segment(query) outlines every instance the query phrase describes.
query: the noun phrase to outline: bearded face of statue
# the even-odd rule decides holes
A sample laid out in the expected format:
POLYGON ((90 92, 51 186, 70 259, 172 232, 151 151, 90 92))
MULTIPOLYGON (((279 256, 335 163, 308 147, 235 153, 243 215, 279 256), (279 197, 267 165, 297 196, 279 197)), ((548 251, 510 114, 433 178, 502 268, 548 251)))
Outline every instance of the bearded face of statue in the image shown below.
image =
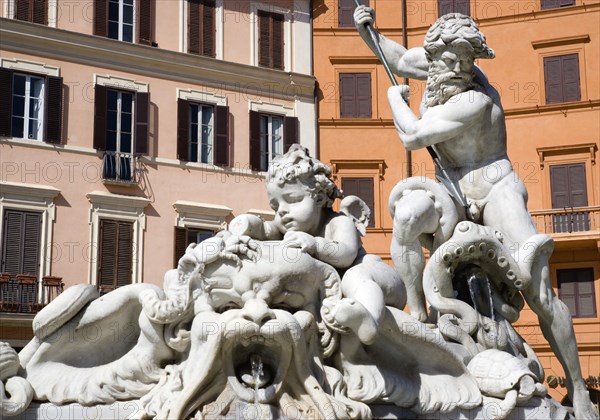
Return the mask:
POLYGON ((463 92, 471 88, 474 76, 473 71, 474 60, 472 50, 469 46, 463 45, 455 46, 451 45, 441 49, 433 56, 430 64, 429 77, 427 83, 427 91, 428 89, 427 102, 428 106, 443 104, 448 101, 451 97, 463 92))

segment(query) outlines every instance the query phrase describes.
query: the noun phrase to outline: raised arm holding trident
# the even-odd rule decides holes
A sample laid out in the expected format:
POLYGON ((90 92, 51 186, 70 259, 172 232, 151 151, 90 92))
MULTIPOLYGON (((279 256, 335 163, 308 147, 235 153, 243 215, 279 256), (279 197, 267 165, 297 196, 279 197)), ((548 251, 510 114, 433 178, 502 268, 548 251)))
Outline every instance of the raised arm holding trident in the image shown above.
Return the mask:
MULTIPOLYGON (((577 419, 598 419, 598 415, 590 401, 582 376, 571 318, 568 308, 556 297, 550 282, 548 261, 552 248, 552 238, 538 234, 527 210, 527 192, 521 179, 514 173, 507 155, 505 119, 499 95, 473 61, 477 58, 494 58, 494 52, 487 46, 485 38, 471 18, 460 14, 448 14, 438 19, 427 32, 423 48, 406 48, 373 30, 373 8, 358 6, 354 15, 356 26, 362 37, 390 72, 402 77, 427 80, 426 89, 420 108, 420 116, 415 115, 404 99, 409 86, 391 86, 387 92, 397 132, 407 150, 435 147, 436 171, 451 195, 462 218, 497 229, 520 252, 515 257, 531 276, 531 283, 521 291, 531 309, 537 314, 542 331, 566 372, 568 389, 577 419)), ((391 203, 394 210, 392 258, 407 288, 409 309, 415 318, 425 322, 428 316, 423 293, 422 275, 425 264, 421 241, 422 235, 439 232, 441 216, 431 195, 426 191, 417 189, 391 203)))

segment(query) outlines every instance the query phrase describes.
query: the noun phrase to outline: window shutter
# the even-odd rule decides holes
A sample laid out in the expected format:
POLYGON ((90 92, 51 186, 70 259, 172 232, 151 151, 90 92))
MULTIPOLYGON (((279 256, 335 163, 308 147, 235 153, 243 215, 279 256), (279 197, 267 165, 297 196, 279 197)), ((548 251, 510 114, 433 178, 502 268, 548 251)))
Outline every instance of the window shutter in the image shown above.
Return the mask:
POLYGON ((202 22, 202 40, 203 56, 215 57, 215 0, 205 0, 203 5, 202 22))
POLYGON ((299 121, 297 117, 285 117, 284 122, 284 153, 288 151, 292 144, 298 143, 299 133, 298 135, 299 127, 299 121))
POLYGON ((355 75, 350 73, 340 73, 340 118, 350 118, 355 116, 356 114, 355 108, 356 104, 355 91, 355 75))
POLYGON ((260 127, 260 114, 254 111, 250 111, 249 132, 250 132, 249 153, 249 161, 251 169, 257 171, 261 171, 261 166, 260 127))
POLYGON ((93 147, 98 150, 106 150, 106 135, 107 125, 106 121, 107 109, 107 91, 106 87, 100 85, 96 85, 95 88, 94 111, 94 134, 93 147))
POLYGON ((137 92, 135 98, 135 154, 147 155, 149 151, 149 110, 150 106, 149 93, 145 92, 137 92))
POLYGON ((577 269, 577 300, 578 317, 596 317, 596 308, 594 286, 594 274, 592 268, 577 269))
POLYGON ((454 0, 454 12, 459 13, 466 15, 470 15, 470 0, 454 0))
POLYGON ((569 193, 570 205, 573 207, 584 207, 588 206, 585 163, 580 163, 576 164, 572 164, 568 165, 569 177, 569 193))
POLYGON ((177 267, 179 259, 184 255, 187 247, 187 229, 182 227, 175 227, 174 244, 174 267, 177 267))
POLYGON ((153 38, 155 7, 155 0, 137 0, 137 4, 139 20, 138 31, 138 43, 145 45, 152 45, 154 40, 153 38))
POLYGON ((567 165, 550 165, 551 190, 552 208, 562 208, 570 206, 569 193, 568 170, 567 165))
POLYGON ((356 101, 357 117, 362 118, 371 118, 372 114, 372 110, 371 103, 372 105, 371 90, 371 76, 368 72, 364 74, 356 74, 356 101))
POLYGON ((586 174, 585 167, 585 163, 575 163, 577 164, 555 165, 550 165, 550 172, 551 182, 552 208, 577 207, 588 207, 586 174))
POLYGON ((118 226, 116 221, 108 220, 100 220, 99 245, 99 251, 98 278, 97 282, 99 286, 105 286, 110 288, 114 288, 114 281, 116 270, 115 271, 117 246, 117 234, 118 226))
POLYGON ((178 99, 177 106, 177 158, 184 161, 189 161, 189 112, 190 114, 189 105, 189 101, 182 99, 178 99))
POLYGON ((16 19, 24 21, 30 21, 30 12, 31 0, 15 0, 15 6, 16 10, 14 15, 16 19))
POLYGON ((108 33, 108 0, 94 0, 94 35, 106 37, 108 33))
POLYGON ((562 102, 564 97, 562 87, 561 61, 560 57, 544 57, 545 90, 546 96, 546 103, 550 104, 562 102))
POLYGON ((578 101, 581 99, 580 83, 579 60, 578 54, 570 54, 562 56, 562 76, 564 100, 565 102, 578 101))
POLYGON ((541 0, 541 8, 542 10, 546 9, 557 8, 558 6, 558 0, 541 0))
POLYGON ((0 92, 4 92, 0 97, 0 136, 6 136, 8 137, 12 135, 11 131, 12 109, 12 96, 13 74, 12 70, 0 68, 0 92))
POLYGON ((368 227, 375 227, 374 187, 374 182, 372 178, 342 178, 342 188, 344 196, 355 195, 362 199, 368 206, 371 212, 371 216, 369 222, 368 227))
POLYGON ((201 39, 200 32, 200 13, 201 7, 200 0, 188 0, 188 52, 192 54, 200 54, 201 39))
POLYGON ((40 236, 41 234, 41 215, 38 213, 32 213, 26 212, 24 215, 24 236, 23 251, 22 274, 27 274, 38 275, 39 271, 40 236))
POLYGON ((46 122, 46 130, 45 141, 49 143, 60 144, 62 136, 62 114, 63 92, 63 79, 60 77, 56 77, 48 76, 46 79, 46 122))
POLYGON ((214 152, 214 165, 228 166, 229 162, 229 106, 216 106, 215 121, 214 152))
POLYGON ((271 67, 271 53, 270 55, 271 49, 270 24, 271 18, 269 14, 263 11, 259 10, 258 12, 259 34, 259 66, 271 67))
MULTIPOLYGON (((353 17, 354 11, 356 7, 354 0, 338 0, 338 27, 354 27, 354 21, 353 17)), ((360 4, 367 6, 369 6, 369 0, 359 0, 360 4)))
POLYGON ((283 30, 284 16, 281 14, 272 14, 272 68, 284 70, 284 47, 283 30))
POLYGON ((47 25, 47 21, 48 9, 47 0, 32 0, 33 6, 33 11, 32 22, 38 24, 47 25))
POLYGON ((119 287, 131 284, 132 274, 133 246, 133 223, 129 222, 118 222, 118 245, 116 257, 117 261, 116 272, 116 287, 119 287))
POLYGON ((454 0, 438 0, 438 16, 442 16, 446 14, 451 13, 454 11, 454 0))
POLYGON ((2 258, 1 271, 10 273, 13 279, 16 274, 20 274, 22 270, 23 248, 24 237, 23 226, 24 213, 19 211, 6 210, 4 216, 4 220, 2 244, 2 258))

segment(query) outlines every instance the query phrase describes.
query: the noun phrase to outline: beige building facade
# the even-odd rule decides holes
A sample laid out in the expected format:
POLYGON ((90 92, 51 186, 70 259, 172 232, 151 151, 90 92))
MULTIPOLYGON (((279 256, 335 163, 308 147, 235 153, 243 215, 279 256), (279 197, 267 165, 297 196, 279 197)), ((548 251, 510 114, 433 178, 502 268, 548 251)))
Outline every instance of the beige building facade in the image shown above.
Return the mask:
POLYGON ((231 218, 248 211, 267 217, 271 214, 265 192, 264 171, 270 160, 295 141, 316 150, 316 118, 312 64, 311 16, 308 0, 269 1, 187 0, 102 0, 78 2, 55 0, 4 0, 0 2, 0 109, 0 215, 2 298, 0 339, 20 348, 32 336, 29 327, 34 314, 63 287, 79 283, 95 284, 103 293, 125 284, 143 282, 161 285, 164 272, 173 267, 189 242, 196 242, 226 227, 231 218))

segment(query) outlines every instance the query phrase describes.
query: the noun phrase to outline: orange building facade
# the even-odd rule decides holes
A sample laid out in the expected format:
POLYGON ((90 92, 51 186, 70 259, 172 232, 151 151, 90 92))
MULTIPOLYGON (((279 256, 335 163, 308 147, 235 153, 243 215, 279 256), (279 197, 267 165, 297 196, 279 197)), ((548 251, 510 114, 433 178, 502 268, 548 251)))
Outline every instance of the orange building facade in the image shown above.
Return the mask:
MULTIPOLYGON (((400 43, 406 36, 408 47, 421 46, 427 30, 442 12, 466 12, 475 19, 497 57, 477 62, 502 97, 508 134, 508 153, 515 171, 524 181, 529 193, 528 207, 540 233, 548 233, 555 239, 555 250, 549 263, 553 288, 572 311, 582 370, 593 400, 598 404, 600 393, 600 171, 598 152, 600 137, 600 1, 488 1, 406 0, 406 33, 402 31, 402 1, 369 0, 376 13, 375 27, 386 36, 400 43)), ((387 203, 391 188, 408 174, 434 177, 434 165, 425 150, 413 152, 409 159, 396 133, 387 99, 390 82, 383 68, 359 36, 352 22, 353 0, 318 0, 313 3, 315 75, 318 83, 319 158, 332 166, 339 186, 362 196, 372 207, 374 220, 364 239, 366 249, 391 263, 390 250, 392 222, 387 203)), ((564 372, 541 333, 534 313, 525 307, 517 324, 519 331, 534 348, 544 367, 550 394, 560 401, 566 398, 564 372)), ((411 80, 411 107, 416 113, 424 90, 424 82, 411 80)))

